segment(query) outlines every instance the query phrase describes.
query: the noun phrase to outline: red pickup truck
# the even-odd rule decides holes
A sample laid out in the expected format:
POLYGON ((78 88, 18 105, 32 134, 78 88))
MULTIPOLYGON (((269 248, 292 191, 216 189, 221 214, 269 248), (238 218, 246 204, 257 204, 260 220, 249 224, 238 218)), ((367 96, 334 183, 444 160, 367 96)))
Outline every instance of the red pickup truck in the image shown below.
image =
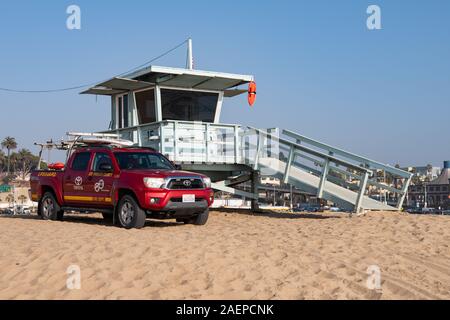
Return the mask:
POLYGON ((35 170, 31 176, 31 196, 33 201, 39 202, 38 213, 45 220, 62 220, 65 211, 72 210, 76 211, 101 212, 106 219, 111 219, 116 223, 125 228, 140 228, 144 226, 146 217, 164 219, 171 218, 181 222, 204 226, 208 218, 210 206, 214 199, 211 187, 211 180, 206 176, 181 170, 160 153, 146 148, 130 147, 96 146, 86 146, 75 149, 70 156, 64 168, 57 170, 35 170))

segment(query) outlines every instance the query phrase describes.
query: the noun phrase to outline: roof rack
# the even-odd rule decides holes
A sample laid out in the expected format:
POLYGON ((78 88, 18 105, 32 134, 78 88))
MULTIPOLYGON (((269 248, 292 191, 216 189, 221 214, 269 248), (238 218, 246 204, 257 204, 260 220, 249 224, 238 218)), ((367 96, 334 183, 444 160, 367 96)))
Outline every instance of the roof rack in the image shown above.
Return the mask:
POLYGON ((89 137, 106 138, 104 137, 120 139, 120 137, 118 134, 106 133, 91 133, 73 132, 67 132, 66 134, 67 136, 76 137, 82 137, 84 136, 89 137))
POLYGON ((48 156, 50 159, 50 151, 53 149, 62 150, 66 150, 66 151, 70 149, 70 144, 62 140, 58 143, 54 142, 53 142, 52 138, 51 140, 47 141, 44 143, 36 143, 35 141, 34 145, 40 147, 39 156, 39 160, 37 168, 39 170, 41 169, 41 165, 43 156, 43 152, 44 150, 48 150, 49 156, 48 156))
POLYGON ((67 136, 72 138, 74 140, 69 140, 69 143, 73 143, 74 145, 81 144, 84 146, 87 145, 105 145, 118 146, 122 147, 135 145, 133 144, 135 143, 129 140, 121 139, 118 134, 102 133, 92 133, 70 132, 66 132, 67 136))
POLYGON ((50 140, 44 143, 34 143, 35 145, 40 147, 39 158, 40 158, 38 167, 40 170, 40 166, 42 159, 42 154, 44 149, 49 151, 53 149, 62 150, 67 151, 66 158, 66 163, 69 158, 74 150, 78 148, 85 147, 95 147, 112 148, 116 147, 129 148, 133 147, 134 142, 120 138, 120 135, 116 134, 106 133, 96 133, 74 132, 67 132, 66 135, 70 138, 66 141, 62 140, 58 143, 52 141, 54 140, 50 140))
POLYGON ((74 132, 67 132, 66 135, 73 139, 68 141, 70 145, 67 155, 66 163, 72 153, 73 149, 84 147, 130 147, 134 145, 134 142, 120 138, 120 135, 116 134, 106 133, 96 133, 74 132))

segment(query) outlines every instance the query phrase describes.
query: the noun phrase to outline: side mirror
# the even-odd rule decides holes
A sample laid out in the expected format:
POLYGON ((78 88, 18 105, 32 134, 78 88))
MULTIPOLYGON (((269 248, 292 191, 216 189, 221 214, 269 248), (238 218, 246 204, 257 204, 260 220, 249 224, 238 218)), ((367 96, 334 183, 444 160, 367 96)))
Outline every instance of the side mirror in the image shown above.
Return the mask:
POLYGON ((173 164, 175 168, 175 170, 182 170, 182 166, 178 164, 173 164))
POLYGON ((112 165, 107 163, 103 163, 99 165, 99 170, 102 172, 112 172, 113 170, 112 165))

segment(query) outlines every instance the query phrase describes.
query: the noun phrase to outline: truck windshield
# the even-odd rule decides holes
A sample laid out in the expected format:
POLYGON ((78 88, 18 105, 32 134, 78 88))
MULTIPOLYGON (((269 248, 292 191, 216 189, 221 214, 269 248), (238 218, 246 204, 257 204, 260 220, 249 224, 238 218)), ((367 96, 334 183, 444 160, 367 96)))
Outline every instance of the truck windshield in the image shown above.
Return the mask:
POLYGON ((155 153, 135 152, 116 152, 114 154, 117 161, 121 170, 143 170, 150 169, 169 170, 173 170, 174 168, 170 161, 163 156, 159 154, 155 153))

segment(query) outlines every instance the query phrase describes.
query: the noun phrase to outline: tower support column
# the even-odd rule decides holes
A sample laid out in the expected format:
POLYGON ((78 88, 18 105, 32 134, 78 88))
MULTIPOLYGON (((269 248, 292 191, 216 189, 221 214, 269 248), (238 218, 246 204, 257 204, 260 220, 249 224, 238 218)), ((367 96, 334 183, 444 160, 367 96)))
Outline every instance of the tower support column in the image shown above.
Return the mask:
MULTIPOLYGON (((259 189, 258 189, 260 182, 260 174, 259 170, 254 170, 252 171, 251 188, 251 192, 256 195, 260 194, 259 193, 259 189)), ((252 199, 251 202, 251 210, 253 211, 257 211, 259 210, 258 197, 255 198, 257 199, 252 199)))

